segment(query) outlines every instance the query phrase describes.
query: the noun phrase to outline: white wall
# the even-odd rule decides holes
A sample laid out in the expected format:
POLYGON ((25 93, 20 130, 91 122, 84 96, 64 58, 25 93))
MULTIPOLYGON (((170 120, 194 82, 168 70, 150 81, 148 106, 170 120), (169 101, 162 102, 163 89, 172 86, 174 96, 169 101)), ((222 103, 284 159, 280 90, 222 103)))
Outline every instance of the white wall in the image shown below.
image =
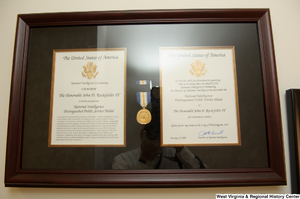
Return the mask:
POLYGON ((125 199, 148 198, 170 198, 174 199, 181 198, 215 198, 216 193, 291 193, 289 162, 285 97, 285 90, 292 88, 299 88, 300 84, 299 73, 300 75, 299 56, 300 52, 299 48, 300 44, 300 11, 300 0, 209 0, 204 1, 198 0, 86 0, 82 1, 76 0, 0 0, 0 22, 1 26, 0 37, 0 83, 1 87, 0 92, 0 171, 0 179, 4 179, 6 140, 11 74, 14 42, 17 14, 32 13, 57 12, 94 11, 117 10, 163 9, 172 9, 195 8, 199 9, 208 8, 270 8, 278 76, 281 105, 287 174, 288 186, 241 187, 209 188, 156 189, 69 189, 25 188, 5 188, 3 184, 0 188, 0 199, 51 199, 70 198, 74 199, 85 198, 91 199, 96 198, 121 198, 125 199))

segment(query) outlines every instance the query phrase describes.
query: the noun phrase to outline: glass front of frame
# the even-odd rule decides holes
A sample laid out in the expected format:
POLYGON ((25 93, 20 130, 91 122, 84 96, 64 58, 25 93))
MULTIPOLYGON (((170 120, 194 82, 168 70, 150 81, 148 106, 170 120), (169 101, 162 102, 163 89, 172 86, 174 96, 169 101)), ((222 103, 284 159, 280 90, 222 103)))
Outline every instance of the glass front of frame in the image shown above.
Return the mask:
POLYGON ((57 170, 61 169, 98 170, 125 169, 192 169, 205 168, 216 169, 239 168, 265 168, 269 166, 261 63, 257 23, 199 23, 194 24, 134 25, 87 26, 69 27, 39 27, 30 29, 25 95, 24 122, 22 140, 21 169, 44 169, 57 170), (168 49, 173 51, 165 55, 161 52, 168 49), (166 136, 175 138, 165 142, 166 136))

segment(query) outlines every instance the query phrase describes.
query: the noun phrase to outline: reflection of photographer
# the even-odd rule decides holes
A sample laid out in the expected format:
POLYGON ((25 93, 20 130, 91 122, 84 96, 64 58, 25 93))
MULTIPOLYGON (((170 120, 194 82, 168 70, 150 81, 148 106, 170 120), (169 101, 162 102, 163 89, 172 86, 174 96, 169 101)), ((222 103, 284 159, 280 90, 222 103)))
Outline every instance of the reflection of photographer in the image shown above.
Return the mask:
POLYGON ((151 91, 151 109, 152 121, 146 125, 142 125, 141 132, 140 130, 141 147, 124 153, 120 154, 113 159, 112 169, 194 169, 205 168, 204 164, 202 163, 200 159, 193 154, 188 148, 184 147, 168 147, 162 148, 160 144, 160 87, 153 87, 151 91))
POLYGON ((141 142, 141 147, 134 150, 130 151, 120 154, 113 159, 112 169, 194 169, 205 168, 204 164, 193 154, 185 147, 175 147, 177 148, 170 147, 160 148, 160 125, 159 118, 154 119, 148 124, 142 127, 140 134, 141 142))

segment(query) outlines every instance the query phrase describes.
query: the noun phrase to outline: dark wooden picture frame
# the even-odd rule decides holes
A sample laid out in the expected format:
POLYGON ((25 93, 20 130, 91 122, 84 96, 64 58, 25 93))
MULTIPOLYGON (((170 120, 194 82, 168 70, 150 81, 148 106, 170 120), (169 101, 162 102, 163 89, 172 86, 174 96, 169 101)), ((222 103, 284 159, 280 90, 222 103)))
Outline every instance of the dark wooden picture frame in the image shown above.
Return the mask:
POLYGON ((89 12, 73 13, 27 14, 18 15, 11 87, 11 92, 7 141, 7 146, 5 180, 5 186, 44 187, 193 187, 216 186, 238 186, 261 185, 285 185, 286 181, 282 134, 280 106, 274 52, 269 9, 226 9, 224 10, 166 10, 132 11, 89 12), (54 27, 100 25, 122 25, 145 24, 171 24, 194 23, 249 23, 256 23, 258 32, 262 73, 263 89, 265 111, 269 167, 265 168, 206 169, 202 170, 114 170, 62 170, 22 169, 21 164, 22 139, 27 61, 30 29, 37 27, 54 27))
POLYGON ((286 91, 286 98, 287 112, 288 120, 289 140, 290 162, 291 181, 292 193, 295 194, 299 194, 300 192, 300 175, 299 177, 300 171, 300 165, 299 163, 300 159, 299 155, 300 155, 299 151, 300 149, 300 140, 299 123, 300 119, 299 116, 300 106, 299 108, 300 102, 300 89, 290 89, 286 91))

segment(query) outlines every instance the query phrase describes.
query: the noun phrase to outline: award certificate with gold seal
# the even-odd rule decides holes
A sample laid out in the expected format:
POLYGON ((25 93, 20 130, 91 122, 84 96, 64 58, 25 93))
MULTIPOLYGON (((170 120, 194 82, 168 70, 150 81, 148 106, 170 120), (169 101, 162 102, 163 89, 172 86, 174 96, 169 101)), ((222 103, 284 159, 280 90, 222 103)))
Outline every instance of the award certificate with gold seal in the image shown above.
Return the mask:
POLYGON ((109 49, 75 49, 53 50, 53 57, 51 100, 49 130, 49 139, 48 143, 49 147, 74 147, 105 146, 109 147, 114 146, 125 146, 125 141, 126 135, 125 129, 126 120, 125 122, 126 78, 126 48, 111 48, 109 49))
POLYGON ((239 113, 236 72, 235 53, 233 46, 223 47, 192 47, 160 48, 160 67, 161 89, 161 138, 162 146, 179 146, 218 145, 241 145, 240 136, 239 113))

